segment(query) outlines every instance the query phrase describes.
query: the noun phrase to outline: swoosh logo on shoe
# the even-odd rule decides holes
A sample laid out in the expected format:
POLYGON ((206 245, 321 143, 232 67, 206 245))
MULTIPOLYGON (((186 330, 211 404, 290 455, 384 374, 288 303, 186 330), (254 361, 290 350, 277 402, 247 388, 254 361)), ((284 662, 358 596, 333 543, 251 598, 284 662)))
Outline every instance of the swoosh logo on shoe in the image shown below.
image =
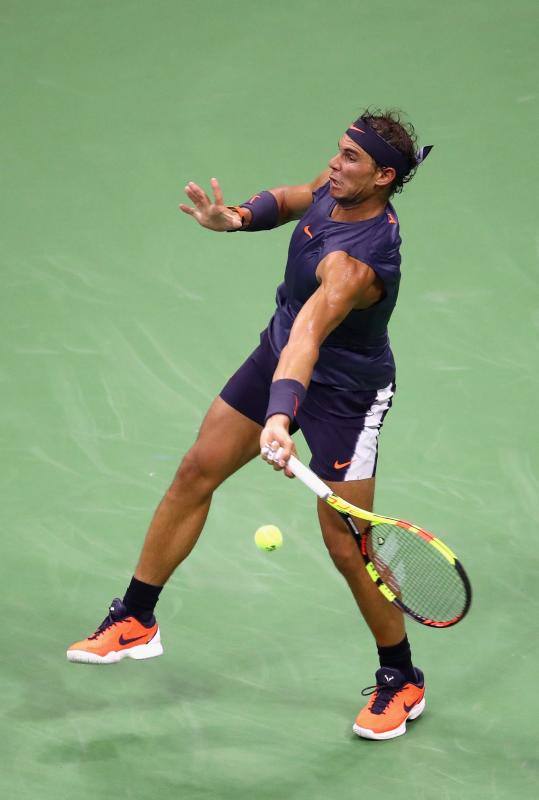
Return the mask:
POLYGON ((339 463, 338 460, 335 460, 333 467, 338 470, 342 469, 348 466, 353 462, 349 461, 343 463, 339 463))
POLYGON ((142 639, 146 635, 137 636, 139 637, 128 638, 124 638, 122 633, 119 638, 119 644, 123 646, 138 640, 142 639))
POLYGON ((405 703, 404 702, 403 706, 406 713, 409 713, 414 707, 417 703, 413 703, 409 706, 405 703))

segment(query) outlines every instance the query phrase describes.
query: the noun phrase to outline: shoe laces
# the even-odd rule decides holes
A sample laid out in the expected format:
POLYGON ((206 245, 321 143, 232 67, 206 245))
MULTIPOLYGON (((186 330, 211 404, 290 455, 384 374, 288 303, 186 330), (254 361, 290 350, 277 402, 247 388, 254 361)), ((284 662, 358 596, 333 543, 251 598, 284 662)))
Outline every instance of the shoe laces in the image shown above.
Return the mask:
POLYGON ((379 684, 375 685, 364 688, 361 693, 364 696, 375 695, 372 701, 370 712, 376 714, 384 714, 388 707, 402 687, 397 687, 393 688, 379 684))
POLYGON ((116 616, 117 612, 114 605, 114 600, 109 609, 109 613, 102 622, 96 630, 92 635, 88 637, 90 640, 94 640, 101 636, 105 631, 119 623, 124 621, 127 617, 121 617, 119 618, 116 616))

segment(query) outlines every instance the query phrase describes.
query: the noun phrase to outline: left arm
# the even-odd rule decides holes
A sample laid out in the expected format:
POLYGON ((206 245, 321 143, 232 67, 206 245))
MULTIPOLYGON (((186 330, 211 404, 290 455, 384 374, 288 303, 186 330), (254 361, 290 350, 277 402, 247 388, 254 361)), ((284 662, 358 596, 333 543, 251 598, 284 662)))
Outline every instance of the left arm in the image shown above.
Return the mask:
MULTIPOLYGON (((345 318, 354 309, 366 308, 377 302, 383 295, 383 284, 371 267, 341 251, 328 254, 318 266, 317 270, 320 286, 303 306, 293 324, 288 342, 282 352, 273 378, 274 382, 281 379, 291 379, 300 382, 306 389, 309 385, 314 367, 318 359, 320 346, 326 338, 345 318)), ((275 468, 282 469, 295 447, 289 433, 290 418, 284 414, 276 414, 268 418, 260 439, 261 449, 269 445, 275 450, 276 446, 283 448, 279 463, 273 462, 275 468)))

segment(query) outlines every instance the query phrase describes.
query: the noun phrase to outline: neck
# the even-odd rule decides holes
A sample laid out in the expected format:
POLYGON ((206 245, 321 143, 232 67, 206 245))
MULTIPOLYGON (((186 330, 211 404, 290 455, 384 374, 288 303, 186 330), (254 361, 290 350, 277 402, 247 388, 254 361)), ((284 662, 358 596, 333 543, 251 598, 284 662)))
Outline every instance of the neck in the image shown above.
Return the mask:
POLYGON ((350 222, 366 220, 378 216, 383 213, 388 201, 387 197, 370 196, 364 199, 356 198, 352 200, 345 200, 341 201, 336 198, 336 206, 332 209, 331 218, 337 221, 346 222, 350 222))

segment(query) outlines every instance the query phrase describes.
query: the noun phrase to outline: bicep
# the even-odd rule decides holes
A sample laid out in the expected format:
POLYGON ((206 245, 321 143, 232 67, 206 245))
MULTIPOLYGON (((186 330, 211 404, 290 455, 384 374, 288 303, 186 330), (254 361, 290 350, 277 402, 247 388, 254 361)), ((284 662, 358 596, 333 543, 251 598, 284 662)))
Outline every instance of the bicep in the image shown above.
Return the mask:
POLYGON ((309 343, 319 346, 325 339, 343 320, 353 308, 353 303, 348 302, 343 298, 329 292, 325 286, 321 285, 305 303, 298 314, 293 324, 289 340, 290 343, 299 342, 309 343))
POLYGON ((309 339, 319 346, 328 335, 341 323, 354 307, 357 298, 355 292, 343 282, 326 281, 322 283, 306 302, 301 309, 294 322, 291 333, 290 340, 309 339))
POLYGON ((275 197, 279 206, 279 215, 281 224, 292 220, 301 218, 312 203, 312 193, 326 183, 329 177, 329 169, 326 169, 311 182, 294 186, 284 186, 271 189, 271 192, 275 197))
POLYGON ((366 309, 380 301, 384 295, 385 289, 384 282, 371 266, 355 258, 344 251, 339 250, 328 253, 317 266, 316 276, 320 283, 332 286, 338 286, 343 281, 355 299, 352 309, 357 310, 366 309))
POLYGON ((378 301, 382 294, 377 276, 369 266, 340 251, 328 255, 319 266, 320 285, 303 306, 297 316, 289 340, 307 338, 319 346, 325 339, 348 315, 354 309, 366 308, 378 301))

